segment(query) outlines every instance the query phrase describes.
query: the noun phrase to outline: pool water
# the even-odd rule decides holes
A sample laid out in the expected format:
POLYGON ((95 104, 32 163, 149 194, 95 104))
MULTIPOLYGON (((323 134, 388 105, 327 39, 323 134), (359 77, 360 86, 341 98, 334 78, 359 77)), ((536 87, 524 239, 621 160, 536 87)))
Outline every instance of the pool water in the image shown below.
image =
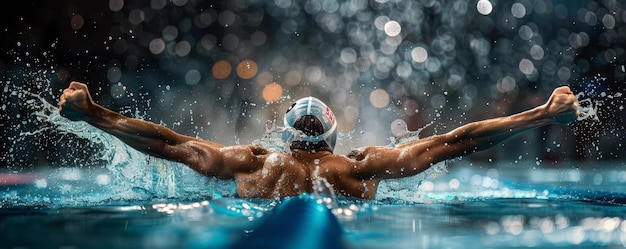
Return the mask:
MULTIPOLYGON (((536 169, 532 163, 511 165, 471 164, 461 160, 450 164, 450 173, 424 179, 409 178, 381 185, 378 199, 369 201, 339 197, 332 211, 338 219, 347 245, 354 248, 502 248, 523 247, 546 248, 604 248, 626 246, 626 171, 621 163, 590 168, 585 165, 574 165, 570 168, 552 169, 536 169)), ((114 186, 98 185, 110 172, 104 167, 95 169, 74 168, 52 169, 43 172, 12 174, 34 180, 29 183, 3 185, 0 194, 0 240, 3 248, 226 248, 255 232, 255 228, 280 204, 282 200, 240 199, 221 191, 187 191, 188 195, 171 196, 155 194, 131 195, 114 186)), ((208 188, 218 186, 217 182, 206 181, 208 188)), ((233 186, 223 181, 227 189, 233 186)))

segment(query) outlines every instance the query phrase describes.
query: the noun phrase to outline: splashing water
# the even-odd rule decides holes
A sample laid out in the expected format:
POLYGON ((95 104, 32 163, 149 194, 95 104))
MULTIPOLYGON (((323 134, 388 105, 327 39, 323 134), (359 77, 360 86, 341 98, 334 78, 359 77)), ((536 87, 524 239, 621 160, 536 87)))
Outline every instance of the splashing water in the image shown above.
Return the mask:
POLYGON ((589 98, 581 99, 585 96, 585 92, 581 92, 576 95, 577 100, 578 99, 579 103, 578 112, 579 110, 579 115, 577 119, 578 121, 583 120, 590 118, 596 120, 596 121, 600 121, 597 114, 597 106, 602 104, 598 101, 595 101, 595 103, 589 98))
MULTIPOLYGON (((418 190, 418 189, 426 179, 434 178, 449 173, 448 168, 448 161, 446 160, 432 165, 424 171, 414 176, 397 179, 386 179, 381 182, 378 188, 377 199, 382 200, 391 198, 394 199, 400 199, 416 201, 424 201, 423 197, 418 194, 423 192, 418 190)), ((397 137, 390 137, 391 142, 388 147, 394 147, 416 141, 420 139, 419 134, 425 129, 435 123, 433 121, 415 131, 409 131, 406 124, 392 124, 392 131, 395 130, 394 134, 401 135, 397 137), (398 131, 398 126, 404 130, 398 131)))
POLYGON ((29 100, 24 102, 34 120, 42 124, 39 128, 29 131, 20 131, 16 141, 28 139, 51 132, 62 133, 62 139, 57 144, 66 143, 76 150, 81 150, 84 145, 77 143, 77 138, 85 140, 89 143, 98 145, 99 150, 93 155, 94 159, 105 164, 101 167, 82 167, 78 165, 66 166, 51 170, 44 170, 34 181, 34 185, 0 194, 0 200, 15 206, 80 206, 115 202, 130 203, 173 198, 190 200, 224 196, 234 196, 234 182, 205 177, 178 163, 146 155, 128 146, 118 139, 84 122, 73 122, 61 116, 56 107, 46 101, 41 95, 20 89, 11 91, 29 100))
POLYGON ((298 135, 305 135, 296 129, 283 127, 276 124, 276 120, 267 123, 265 133, 263 137, 252 142, 253 145, 261 146, 271 152, 284 153, 290 154, 290 150, 289 146, 290 142, 294 140, 298 135))
POLYGON ((590 119, 596 121, 609 122, 606 117, 602 121, 599 116, 600 112, 606 112, 605 115, 612 111, 623 111, 623 101, 621 92, 617 92, 607 88, 608 85, 607 78, 600 75, 594 75, 596 76, 582 78, 574 82, 574 87, 580 90, 576 95, 577 100, 579 101, 578 111, 580 112, 578 119, 578 121, 590 119))

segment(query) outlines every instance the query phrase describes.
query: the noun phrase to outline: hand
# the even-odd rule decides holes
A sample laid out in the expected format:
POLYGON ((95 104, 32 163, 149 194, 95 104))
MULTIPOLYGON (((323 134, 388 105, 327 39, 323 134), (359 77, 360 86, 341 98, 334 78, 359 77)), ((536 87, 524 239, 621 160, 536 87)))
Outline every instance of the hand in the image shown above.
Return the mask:
POLYGON ((77 82, 71 82, 70 86, 64 90, 60 98, 59 105, 59 111, 61 115, 73 121, 77 121, 82 120, 89 114, 94 105, 93 101, 85 84, 77 82))
POLYGON ((579 114, 578 108, 579 104, 576 97, 569 87, 563 86, 564 87, 559 87, 554 90, 547 103, 545 104, 546 114, 551 118, 552 122, 559 124, 567 124, 572 122, 576 120, 579 114))

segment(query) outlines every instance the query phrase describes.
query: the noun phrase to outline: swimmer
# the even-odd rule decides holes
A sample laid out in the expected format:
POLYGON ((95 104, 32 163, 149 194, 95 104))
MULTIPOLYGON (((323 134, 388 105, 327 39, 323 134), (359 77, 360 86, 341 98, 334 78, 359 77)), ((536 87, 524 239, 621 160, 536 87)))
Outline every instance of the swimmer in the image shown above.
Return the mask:
POLYGON ((291 142, 290 153, 276 153, 256 145, 240 145, 228 146, 180 134, 160 125, 124 116, 99 105, 93 101, 86 85, 73 81, 60 97, 59 108, 60 114, 74 121, 84 121, 120 139, 130 146, 144 153, 157 157, 182 163, 204 176, 236 180, 237 196, 244 198, 282 198, 313 192, 313 181, 324 179, 333 187, 335 194, 365 199, 374 199, 380 180, 417 175, 438 162, 466 155, 492 147, 517 134, 551 124, 568 124, 578 119, 578 100, 568 87, 557 87, 546 103, 529 110, 509 116, 469 123, 444 134, 420 139, 391 148, 384 146, 368 146, 354 150, 346 155, 333 154, 337 133, 337 123, 332 111, 321 101, 313 97, 307 97, 296 101, 284 114, 284 125, 302 132, 306 136, 296 136, 296 141, 291 142))

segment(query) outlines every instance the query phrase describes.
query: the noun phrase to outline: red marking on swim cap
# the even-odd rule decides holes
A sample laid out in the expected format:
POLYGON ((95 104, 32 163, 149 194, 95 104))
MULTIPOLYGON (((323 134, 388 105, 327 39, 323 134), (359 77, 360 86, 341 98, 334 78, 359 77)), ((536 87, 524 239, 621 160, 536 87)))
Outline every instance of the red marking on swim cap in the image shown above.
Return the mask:
POLYGON ((332 111, 328 106, 327 108, 326 106, 325 113, 330 120, 333 125, 335 123, 335 119, 334 115, 332 111))

